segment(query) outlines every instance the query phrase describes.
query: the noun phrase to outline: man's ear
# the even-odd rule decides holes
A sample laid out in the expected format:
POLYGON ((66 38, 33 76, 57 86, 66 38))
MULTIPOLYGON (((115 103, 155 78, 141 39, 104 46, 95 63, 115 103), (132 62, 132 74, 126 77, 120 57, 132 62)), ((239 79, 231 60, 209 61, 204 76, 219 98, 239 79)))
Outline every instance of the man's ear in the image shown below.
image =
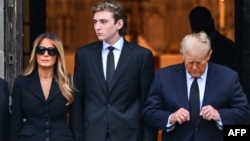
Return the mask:
POLYGON ((124 23, 122 19, 120 19, 116 22, 116 26, 117 30, 120 30, 123 26, 124 23))
POLYGON ((208 56, 207 61, 209 61, 212 53, 212 50, 210 50, 208 56))

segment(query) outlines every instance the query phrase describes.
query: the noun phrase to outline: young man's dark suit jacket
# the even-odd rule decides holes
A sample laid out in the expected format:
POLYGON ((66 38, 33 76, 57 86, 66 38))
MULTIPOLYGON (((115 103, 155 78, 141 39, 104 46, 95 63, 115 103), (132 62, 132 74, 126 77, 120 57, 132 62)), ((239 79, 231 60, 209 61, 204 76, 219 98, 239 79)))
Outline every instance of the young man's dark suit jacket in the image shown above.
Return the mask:
MULTIPOLYGON (((190 122, 186 122, 182 124, 176 123, 174 129, 166 133, 166 128, 167 122, 169 115, 177 110, 182 107, 189 110, 187 83, 186 80, 186 72, 184 64, 177 64, 160 70, 157 72, 151 88, 147 102, 144 110, 145 122, 155 128, 163 130, 163 141, 223 141, 223 131, 218 128, 217 122, 204 120, 201 116, 197 121, 195 125, 190 122), (191 138, 194 133, 194 139, 191 138)), ((206 105, 210 105, 217 109, 221 117, 223 124, 245 124, 249 119, 249 104, 245 95, 239 82, 238 77, 236 72, 226 67, 212 63, 208 63, 207 79, 206 82, 204 97, 202 106, 206 105)))
POLYGON ((74 77, 75 85, 79 91, 82 98, 82 104, 84 120, 84 131, 85 141, 105 141, 108 134, 110 135, 111 141, 156 141, 156 130, 152 131, 143 124, 142 116, 142 112, 144 105, 154 74, 154 65, 152 52, 147 49, 132 43, 125 41, 115 73, 112 80, 110 88, 108 89, 105 81, 102 62, 102 49, 103 45, 101 40, 97 42, 84 46, 77 51, 75 57, 75 68, 74 77))
POLYGON ((7 141, 8 139, 7 140, 8 135, 8 131, 9 115, 9 94, 8 85, 6 81, 0 78, 0 141, 7 141))
POLYGON ((55 79, 52 80, 51 88, 50 90, 48 99, 46 100, 43 94, 39 78, 38 72, 34 71, 31 75, 27 76, 18 76, 15 81, 13 88, 12 95, 13 102, 11 108, 10 134, 10 141, 47 141, 45 140, 54 141, 82 141, 82 129, 81 114, 78 112, 81 111, 80 101, 76 95, 74 102, 70 105, 66 107, 66 100, 63 96, 55 79), (69 113, 69 118, 65 117, 69 113), (26 121, 21 119, 25 119, 26 117, 26 121))

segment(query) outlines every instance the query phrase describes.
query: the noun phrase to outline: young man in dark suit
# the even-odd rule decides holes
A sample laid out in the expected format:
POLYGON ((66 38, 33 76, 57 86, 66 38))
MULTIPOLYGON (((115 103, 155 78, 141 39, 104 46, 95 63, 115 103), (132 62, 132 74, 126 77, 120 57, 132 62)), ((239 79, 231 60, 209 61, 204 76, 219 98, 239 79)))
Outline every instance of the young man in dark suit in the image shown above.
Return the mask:
POLYGON ((92 7, 94 28, 99 41, 86 45, 77 50, 75 57, 74 79, 76 87, 81 96, 84 120, 84 136, 86 141, 156 141, 157 130, 153 130, 149 128, 143 123, 142 116, 142 112, 149 90, 152 81, 154 76, 154 67, 153 56, 151 51, 136 44, 126 41, 123 36, 126 34, 127 24, 127 18, 122 9, 118 4, 112 1, 102 1, 92 7), (110 62, 113 62, 112 67, 113 72, 109 70, 110 62), (112 59, 108 58, 110 52, 112 59), (111 52, 109 47, 112 47, 111 52))
POLYGON ((156 74, 152 84, 144 112, 144 121, 156 129, 162 129, 163 133, 162 141, 223 141, 223 125, 240 124, 247 124, 250 118, 249 115, 249 105, 246 96, 239 81, 237 72, 225 66, 209 62, 212 52, 209 38, 205 32, 200 32, 186 35, 181 42, 180 52, 185 62, 167 67, 159 70, 156 74))
POLYGON ((9 115, 9 95, 8 84, 4 79, 0 78, 0 141, 7 141, 8 139, 7 140, 8 135, 8 131, 9 115))

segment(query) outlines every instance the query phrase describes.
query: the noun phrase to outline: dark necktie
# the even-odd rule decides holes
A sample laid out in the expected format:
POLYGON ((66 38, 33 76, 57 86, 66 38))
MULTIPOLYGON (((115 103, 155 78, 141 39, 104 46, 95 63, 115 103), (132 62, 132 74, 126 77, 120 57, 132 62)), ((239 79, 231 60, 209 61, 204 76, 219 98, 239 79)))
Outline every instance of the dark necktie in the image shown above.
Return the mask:
POLYGON ((199 93, 199 89, 197 81, 197 78, 195 78, 191 86, 190 91, 190 96, 189 100, 190 108, 190 118, 191 122, 195 123, 196 120, 199 115, 200 110, 199 93))
POLYGON ((106 80, 108 85, 110 85, 111 80, 115 70, 114 59, 114 55, 113 53, 114 47, 110 46, 109 48, 108 46, 109 52, 107 58, 106 74, 106 80))

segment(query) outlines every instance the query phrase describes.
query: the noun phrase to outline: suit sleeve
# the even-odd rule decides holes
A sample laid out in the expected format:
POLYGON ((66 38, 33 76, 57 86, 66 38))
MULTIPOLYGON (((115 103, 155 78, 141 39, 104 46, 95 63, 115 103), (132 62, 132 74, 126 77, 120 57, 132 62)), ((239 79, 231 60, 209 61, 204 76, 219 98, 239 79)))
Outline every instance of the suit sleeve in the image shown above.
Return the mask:
POLYGON ((1 118, 0 125, 0 141, 7 141, 8 139, 8 129, 9 125, 8 127, 9 119, 9 94, 8 85, 7 81, 1 79, 0 81, 1 83, 0 90, 1 88, 0 93, 1 95, 0 96, 1 100, 0 98, 0 105, 1 105, 0 109, 1 109, 0 113, 1 117, 0 120, 1 118))
MULTIPOLYGON (((146 101, 149 91, 150 87, 154 77, 154 59, 152 53, 153 52, 149 52, 144 55, 142 66, 141 73, 140 79, 141 77, 141 100, 143 104, 142 111, 143 111, 145 101, 146 101)), ((143 135, 143 141, 156 141, 157 139, 157 130, 154 129, 149 127, 147 124, 144 124, 143 135)))
POLYGON ((15 81, 13 88, 11 98, 12 96, 12 103, 10 108, 11 112, 10 123, 10 130, 9 137, 10 141, 16 141, 19 132, 20 132, 22 124, 22 112, 21 108, 22 103, 21 92, 21 86, 22 82, 17 78, 15 81))
POLYGON ((233 73, 232 75, 231 73, 232 79, 231 83, 232 82, 230 86, 231 90, 229 93, 230 94, 230 98, 228 102, 228 104, 231 107, 218 109, 219 113, 220 113, 221 119, 223 124, 244 124, 249 123, 250 115, 250 109, 249 104, 247 98, 239 81, 238 76, 236 73, 233 73))
POLYGON ((82 88, 83 82, 83 70, 82 70, 84 65, 83 64, 81 61, 82 59, 79 51, 77 51, 75 57, 74 73, 74 76, 73 81, 74 85, 77 90, 78 96, 80 99, 81 104, 83 100, 83 93, 82 95, 83 90, 83 86, 82 88))
POLYGON ((82 124, 83 126, 82 122, 83 120, 82 116, 82 112, 80 112, 81 110, 80 100, 78 94, 75 94, 74 100, 71 106, 71 109, 69 115, 69 119, 70 127, 72 128, 75 139, 75 141, 83 141, 83 129, 82 124))

